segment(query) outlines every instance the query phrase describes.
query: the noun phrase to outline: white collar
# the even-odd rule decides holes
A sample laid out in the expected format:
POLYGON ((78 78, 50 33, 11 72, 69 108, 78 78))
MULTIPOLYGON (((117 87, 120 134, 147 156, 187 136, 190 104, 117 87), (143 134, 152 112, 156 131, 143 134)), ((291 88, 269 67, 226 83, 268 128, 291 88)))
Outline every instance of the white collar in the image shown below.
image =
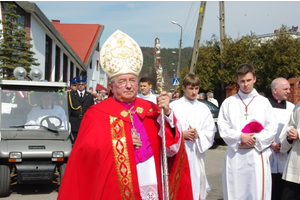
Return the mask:
POLYGON ((77 90, 78 94, 80 95, 81 92, 84 97, 85 91, 86 90, 81 91, 77 90))
POLYGON ((187 102, 191 104, 193 104, 197 102, 197 98, 193 99, 195 100, 190 100, 185 97, 185 95, 181 98, 183 98, 185 102, 187 102))
POLYGON ((243 93, 240 89, 239 89, 238 93, 242 99, 252 98, 253 97, 258 95, 257 91, 255 91, 257 90, 253 88, 252 92, 248 94, 243 93))
POLYGON ((143 95, 142 93, 139 94, 140 96, 145 98, 153 96, 154 95, 150 92, 151 93, 147 95, 143 95))

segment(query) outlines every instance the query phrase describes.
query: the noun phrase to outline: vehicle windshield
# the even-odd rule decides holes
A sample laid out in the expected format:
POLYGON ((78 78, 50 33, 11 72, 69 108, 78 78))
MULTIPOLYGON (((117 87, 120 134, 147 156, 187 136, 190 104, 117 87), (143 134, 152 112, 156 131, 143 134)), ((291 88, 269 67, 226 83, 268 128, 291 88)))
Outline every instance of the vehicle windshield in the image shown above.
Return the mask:
POLYGON ((17 128, 41 130, 47 130, 47 128, 55 130, 69 130, 68 116, 67 93, 60 88, 42 88, 28 89, 22 88, 22 90, 18 90, 10 88, 2 88, 1 95, 1 130, 13 129, 17 128))

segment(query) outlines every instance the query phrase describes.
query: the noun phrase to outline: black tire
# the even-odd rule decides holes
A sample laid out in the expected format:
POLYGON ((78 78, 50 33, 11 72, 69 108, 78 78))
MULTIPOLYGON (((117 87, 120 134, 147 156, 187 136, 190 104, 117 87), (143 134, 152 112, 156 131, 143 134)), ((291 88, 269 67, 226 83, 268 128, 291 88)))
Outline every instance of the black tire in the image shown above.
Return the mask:
POLYGON ((60 185, 61 185, 64 173, 65 172, 66 164, 64 164, 60 166, 60 185))
POLYGON ((4 165, 0 165, 0 197, 5 197, 9 196, 10 192, 10 170, 8 166, 4 165))

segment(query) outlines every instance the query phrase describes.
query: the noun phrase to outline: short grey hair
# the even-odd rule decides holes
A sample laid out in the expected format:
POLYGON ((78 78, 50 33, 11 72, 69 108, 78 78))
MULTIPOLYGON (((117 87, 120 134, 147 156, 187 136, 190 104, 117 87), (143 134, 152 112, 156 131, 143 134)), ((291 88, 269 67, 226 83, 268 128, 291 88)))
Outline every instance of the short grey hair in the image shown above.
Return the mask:
POLYGON ((278 88, 279 83, 280 85, 281 80, 288 80, 282 77, 277 77, 279 78, 274 79, 271 84, 271 90, 273 91, 274 88, 278 88))
POLYGON ((206 96, 207 94, 207 97, 213 98, 214 96, 215 95, 211 92, 207 92, 206 96))
POLYGON ((199 96, 200 97, 204 98, 202 99, 206 98, 206 97, 205 93, 200 93, 199 96))
POLYGON ((114 83, 116 78, 116 77, 113 78, 109 80, 110 83, 114 83))

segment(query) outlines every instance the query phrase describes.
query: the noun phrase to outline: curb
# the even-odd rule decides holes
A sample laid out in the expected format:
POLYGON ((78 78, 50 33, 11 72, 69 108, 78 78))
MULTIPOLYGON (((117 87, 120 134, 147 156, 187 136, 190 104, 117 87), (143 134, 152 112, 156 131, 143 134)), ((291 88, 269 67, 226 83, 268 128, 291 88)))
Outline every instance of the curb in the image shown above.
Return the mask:
POLYGON ((227 150, 227 146, 218 145, 216 149, 226 151, 227 150))
POLYGON ((214 149, 226 151, 228 146, 226 145, 218 145, 214 144, 210 149, 214 149))

